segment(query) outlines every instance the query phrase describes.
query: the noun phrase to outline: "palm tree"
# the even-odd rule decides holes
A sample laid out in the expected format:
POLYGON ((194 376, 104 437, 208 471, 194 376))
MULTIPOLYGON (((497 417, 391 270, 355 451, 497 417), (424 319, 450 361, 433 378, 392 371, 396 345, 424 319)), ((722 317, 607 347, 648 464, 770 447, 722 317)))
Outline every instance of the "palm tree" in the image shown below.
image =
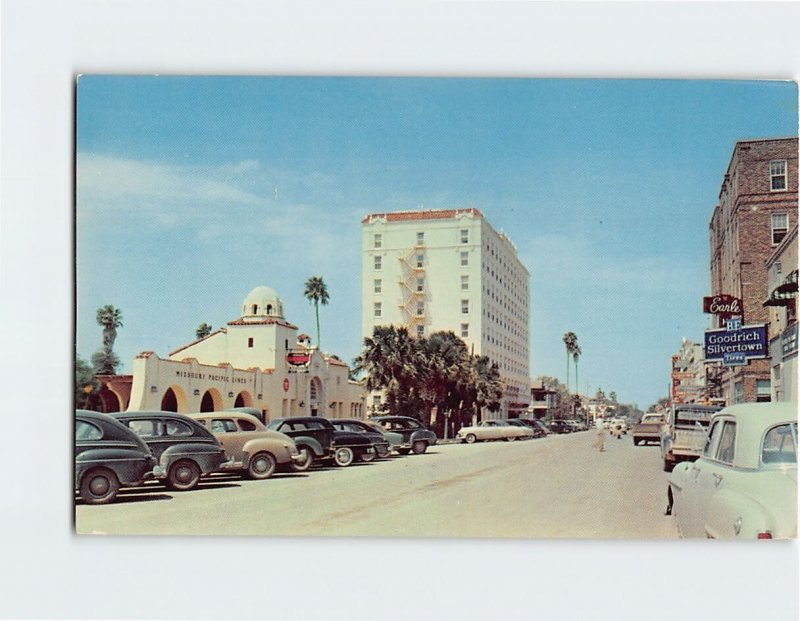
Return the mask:
POLYGON ((103 326, 103 345, 106 350, 112 350, 117 334, 117 327, 123 327, 121 311, 113 307, 113 305, 106 305, 96 310, 96 320, 99 325, 103 326))
POLYGON ((195 334, 197 339, 202 339, 208 336, 212 331, 213 327, 209 324, 202 322, 198 327, 195 334))
POLYGON ((566 351, 567 370, 566 381, 567 391, 569 391, 569 371, 570 359, 577 345, 577 335, 573 332, 570 331, 565 333, 562 339, 565 345, 566 351))
POLYGON ((414 391, 415 381, 419 375, 423 360, 419 353, 419 345, 409 334, 405 327, 386 326, 375 326, 372 337, 365 337, 362 352, 354 361, 353 374, 366 374, 364 385, 367 391, 386 390, 388 403, 391 409, 396 409, 398 405, 407 402, 414 391))
POLYGON ((579 386, 578 363, 580 357, 582 353, 580 346, 577 343, 577 336, 572 353, 572 356, 575 368, 576 394, 579 394, 580 390, 579 386))
POLYGON ((468 377, 470 369, 470 356, 463 340, 450 331, 440 331, 432 334, 427 339, 421 339, 420 347, 423 358, 423 373, 417 389, 429 413, 433 405, 437 407, 436 431, 441 435, 444 430, 444 423, 447 415, 460 409, 465 400, 465 394, 470 384, 468 377))
POLYGON ((317 335, 317 348, 321 347, 320 327, 319 318, 319 304, 327 305, 329 300, 329 295, 325 284, 321 276, 315 276, 310 278, 306 281, 304 295, 309 302, 314 304, 315 308, 317 335))

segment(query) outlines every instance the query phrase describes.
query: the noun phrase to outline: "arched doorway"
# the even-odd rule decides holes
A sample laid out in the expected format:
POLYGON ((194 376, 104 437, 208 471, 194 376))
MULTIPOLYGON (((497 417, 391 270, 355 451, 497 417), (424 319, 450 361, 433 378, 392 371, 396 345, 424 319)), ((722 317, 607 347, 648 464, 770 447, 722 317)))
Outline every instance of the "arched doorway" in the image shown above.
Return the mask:
POLYGON ((177 397, 175 393, 171 387, 167 391, 162 398, 161 403, 160 409, 163 411, 178 412, 178 406, 177 397))
POLYGON ((220 411, 222 407, 221 395, 216 389, 209 389, 204 394, 201 400, 200 412, 209 412, 220 411))
POLYGON ((322 403, 322 383, 319 377, 313 377, 310 382, 309 387, 309 400, 310 416, 318 416, 321 403, 322 403))
POLYGON ((240 392, 237 396, 235 400, 234 407, 252 407, 253 401, 251 395, 247 392, 240 392))

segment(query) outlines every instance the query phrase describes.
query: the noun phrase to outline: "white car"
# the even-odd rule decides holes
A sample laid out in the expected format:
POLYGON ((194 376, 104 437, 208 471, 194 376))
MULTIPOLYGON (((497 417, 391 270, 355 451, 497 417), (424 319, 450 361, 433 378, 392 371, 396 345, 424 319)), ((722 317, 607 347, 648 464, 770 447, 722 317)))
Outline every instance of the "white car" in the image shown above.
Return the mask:
POLYGON ((727 407, 713 416, 702 455, 695 462, 682 462, 675 467, 669 479, 667 512, 675 516, 682 536, 688 538, 762 539, 797 538, 797 403, 750 403, 727 407))
POLYGON ((508 441, 513 441, 519 439, 529 439, 534 437, 534 432, 531 428, 513 426, 504 421, 498 420, 486 420, 474 426, 462 427, 457 434, 457 438, 469 444, 479 441, 497 440, 502 439, 508 441))

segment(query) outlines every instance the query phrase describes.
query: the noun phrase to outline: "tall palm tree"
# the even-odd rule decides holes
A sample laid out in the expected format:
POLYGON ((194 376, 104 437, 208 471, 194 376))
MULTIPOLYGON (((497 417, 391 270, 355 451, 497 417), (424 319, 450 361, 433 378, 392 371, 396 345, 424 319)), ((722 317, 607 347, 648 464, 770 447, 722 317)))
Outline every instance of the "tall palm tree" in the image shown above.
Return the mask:
POLYGON ((106 305, 96 310, 96 320, 99 325, 103 326, 103 345, 106 350, 111 351, 113 347, 117 334, 117 328, 123 327, 121 311, 113 307, 113 305, 106 305))
POLYGON ((569 393, 569 371, 570 359, 577 345, 577 335, 573 332, 570 331, 565 333, 562 339, 565 345, 566 351, 567 370, 566 381, 567 390, 569 393))
POLYGON ((577 336, 572 353, 572 356, 575 368, 576 394, 579 394, 580 390, 579 386, 578 363, 580 357, 582 353, 580 346, 577 343, 577 336))
POLYGON ((304 295, 309 302, 314 304, 316 317, 317 339, 317 347, 321 349, 320 323, 319 320, 319 304, 327 305, 329 300, 329 295, 325 284, 321 276, 315 276, 310 278, 306 281, 304 295))

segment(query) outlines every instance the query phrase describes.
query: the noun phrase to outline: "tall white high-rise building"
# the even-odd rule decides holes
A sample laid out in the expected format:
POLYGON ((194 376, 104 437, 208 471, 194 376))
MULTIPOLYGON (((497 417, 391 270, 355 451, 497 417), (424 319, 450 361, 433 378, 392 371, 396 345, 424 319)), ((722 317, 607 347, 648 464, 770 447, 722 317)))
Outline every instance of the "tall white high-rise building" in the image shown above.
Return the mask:
POLYGON ((362 220, 362 335, 371 337, 376 325, 406 326, 412 336, 424 336, 439 331, 452 331, 462 338, 471 352, 487 356, 497 363, 505 386, 502 410, 497 417, 517 416, 526 410, 530 399, 529 358, 529 272, 518 259, 515 246, 504 233, 495 231, 478 209, 463 209, 408 211, 370 214, 362 220))

